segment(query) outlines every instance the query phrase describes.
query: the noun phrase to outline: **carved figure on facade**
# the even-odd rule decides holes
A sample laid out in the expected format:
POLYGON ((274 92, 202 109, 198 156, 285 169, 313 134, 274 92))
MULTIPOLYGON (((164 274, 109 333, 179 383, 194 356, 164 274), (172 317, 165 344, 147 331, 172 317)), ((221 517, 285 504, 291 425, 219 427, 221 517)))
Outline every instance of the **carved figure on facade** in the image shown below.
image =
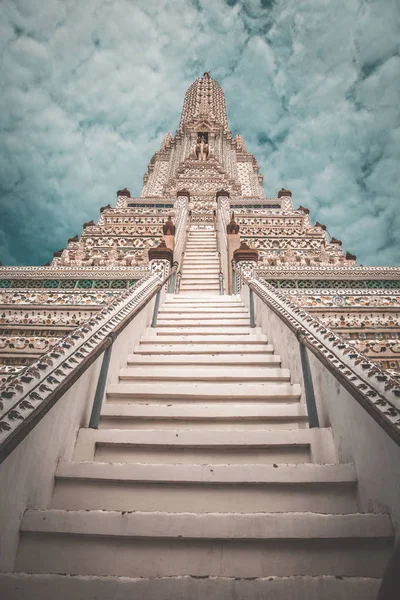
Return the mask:
POLYGON ((172 218, 173 217, 169 216, 166 222, 163 226, 163 234, 166 235, 170 235, 174 236, 175 234, 175 226, 173 222, 172 223, 172 218))
POLYGON ((199 160, 203 162, 206 161, 209 155, 209 146, 205 139, 203 135, 200 135, 197 140, 194 150, 194 156, 199 160))

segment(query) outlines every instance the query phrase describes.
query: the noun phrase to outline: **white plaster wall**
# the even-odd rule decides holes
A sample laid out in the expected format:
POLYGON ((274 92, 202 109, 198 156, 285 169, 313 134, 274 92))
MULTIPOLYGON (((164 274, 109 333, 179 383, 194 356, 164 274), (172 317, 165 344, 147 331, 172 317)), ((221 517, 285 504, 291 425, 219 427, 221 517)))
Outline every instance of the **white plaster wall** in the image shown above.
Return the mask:
POLYGON ((310 363, 316 397, 321 398, 332 428, 335 443, 341 462, 355 462, 358 479, 358 490, 361 512, 379 512, 390 513, 396 532, 396 537, 400 539, 400 448, 367 412, 322 364, 315 355, 309 353, 310 363))
MULTIPOLYGON (((354 462, 357 472, 360 511, 385 512, 391 515, 396 532, 396 537, 400 538, 400 448, 343 386, 338 381, 313 353, 308 351, 320 426, 331 427, 338 455, 342 462, 354 462)), ((291 383, 300 383, 304 388, 298 340, 295 335, 272 310, 254 294, 255 322, 268 337, 268 342, 274 344, 275 352, 282 357, 282 366, 291 370, 291 383)), ((245 284, 240 294, 249 307, 249 288, 245 284)), ((304 393, 301 399, 304 403, 304 393)))
MULTIPOLYGON (((0 466, 0 572, 13 571, 19 538, 20 523, 26 508, 47 509, 50 505, 54 483, 54 474, 59 460, 71 460, 79 429, 88 425, 102 359, 102 354, 57 403, 0 466)), ((151 321, 155 298, 153 298, 115 341, 110 363, 109 380, 116 381, 120 367, 126 365, 127 355, 133 348, 151 321)))

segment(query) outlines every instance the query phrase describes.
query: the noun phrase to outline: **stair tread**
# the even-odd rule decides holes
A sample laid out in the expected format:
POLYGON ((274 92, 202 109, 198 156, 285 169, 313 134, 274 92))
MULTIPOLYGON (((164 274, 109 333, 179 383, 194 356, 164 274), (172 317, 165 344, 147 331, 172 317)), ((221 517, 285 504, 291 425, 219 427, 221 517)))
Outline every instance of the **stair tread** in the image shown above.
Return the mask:
POLYGON ((210 447, 216 448, 220 447, 251 448, 263 448, 300 445, 308 446, 316 441, 328 443, 333 438, 330 428, 317 429, 308 429, 256 430, 250 431, 242 429, 231 430, 205 429, 201 430, 179 429, 153 429, 149 428, 145 430, 98 429, 84 428, 79 431, 77 447, 80 452, 80 445, 112 444, 130 446, 192 447, 196 446, 205 448, 210 447))
POLYGON ((165 338, 161 341, 158 339, 154 338, 154 344, 149 340, 142 340, 142 343, 134 348, 135 354, 142 354, 148 356, 153 353, 160 354, 182 355, 185 356, 189 354, 196 354, 200 353, 204 356, 211 356, 215 353, 234 355, 238 353, 245 353, 250 355, 257 354, 261 356, 266 355, 271 355, 273 352, 273 346, 261 341, 257 343, 244 345, 239 342, 235 344, 231 344, 227 341, 223 344, 197 344, 186 340, 186 343, 165 343, 165 338))
POLYGON ((220 365, 233 365, 239 367, 247 365, 258 366, 262 364, 266 366, 271 365, 279 365, 281 361, 280 356, 268 354, 263 355, 255 354, 222 354, 211 353, 207 355, 196 354, 186 355, 169 355, 153 356, 149 359, 149 355, 143 355, 139 353, 128 355, 127 365, 161 365, 165 364, 176 365, 196 365, 205 364, 213 365, 216 369, 220 365))
POLYGON ((300 403, 292 404, 280 403, 276 404, 270 403, 266 404, 245 402, 232 404, 215 402, 211 404, 202 403, 186 404, 179 403, 166 405, 162 404, 119 404, 105 402, 102 407, 102 416, 140 417, 171 419, 241 419, 244 423, 246 419, 278 418, 307 418, 307 410, 305 405, 300 403))
POLYGON ((392 539, 393 529, 389 516, 385 514, 361 513, 343 515, 310 513, 253 513, 249 514, 199 513, 128 512, 93 510, 84 510, 70 511, 53 509, 43 510, 29 510, 25 512, 21 525, 21 532, 30 532, 111 536, 141 538, 218 539, 232 540, 267 539, 273 540, 284 539, 311 539, 376 538, 392 539))
POLYGON ((192 380, 244 381, 248 380, 255 381, 261 381, 290 380, 290 371, 286 369, 271 367, 267 368, 259 367, 219 366, 203 368, 200 366, 180 366, 180 368, 176 368, 169 366, 160 366, 153 365, 148 367, 138 365, 120 369, 119 379, 124 380, 135 379, 133 380, 147 379, 154 380, 158 379, 169 380, 192 380))
POLYGON ((185 330, 180 330, 175 336, 171 331, 161 336, 146 334, 140 339, 140 344, 154 343, 160 341, 164 344, 173 343, 171 344, 184 342, 193 343, 203 343, 209 345, 215 343, 227 344, 231 346, 236 342, 240 344, 257 344, 266 343, 267 339, 265 335, 261 334, 256 335, 232 333, 229 335, 221 333, 219 334, 201 335, 195 331, 185 333, 185 330))
POLYGON ((351 464, 283 464, 276 466, 269 464, 262 465, 258 464, 234 465, 235 464, 219 465, 181 464, 159 464, 107 463, 83 461, 64 461, 59 463, 56 473, 56 478, 83 478, 95 480, 137 481, 146 482, 154 481, 165 482, 182 482, 215 484, 220 483, 230 484, 235 483, 307 484, 356 483, 355 465, 351 464))
POLYGON ((300 397, 301 391, 300 385, 283 382, 274 383, 266 382, 253 382, 239 383, 234 386, 228 382, 182 382, 176 381, 173 386, 168 387, 162 382, 145 383, 143 382, 110 384, 107 389, 107 397, 123 396, 135 398, 170 398, 174 399, 213 398, 224 398, 232 400, 236 398, 274 398, 291 399, 296 402, 300 397))

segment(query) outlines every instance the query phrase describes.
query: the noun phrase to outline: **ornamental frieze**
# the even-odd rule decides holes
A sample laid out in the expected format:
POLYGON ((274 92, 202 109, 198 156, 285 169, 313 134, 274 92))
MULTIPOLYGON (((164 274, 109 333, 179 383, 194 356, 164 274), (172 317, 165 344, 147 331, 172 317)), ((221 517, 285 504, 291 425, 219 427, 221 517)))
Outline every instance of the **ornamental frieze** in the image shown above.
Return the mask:
POLYGON ((337 308, 338 307, 396 307, 400 307, 400 295, 389 295, 383 290, 375 290, 369 294, 355 295, 350 295, 352 290, 337 290, 335 295, 328 292, 324 294, 322 289, 321 294, 309 294, 311 295, 300 294, 294 295, 291 290, 287 297, 294 303, 305 308, 311 308, 320 306, 337 308), (376 296, 378 291, 384 292, 382 296, 376 296))
MULTIPOLYGON (((319 319, 325 326, 335 329, 362 329, 362 332, 358 332, 358 336, 364 336, 366 328, 373 329, 392 329, 399 330, 399 313, 395 312, 376 312, 372 313, 358 312, 353 309, 349 312, 344 311, 340 312, 328 312, 322 313, 312 308, 308 308, 309 312, 319 319)), ((388 334, 391 335, 391 330, 388 334)))
POLYGON ((240 237, 253 248, 270 250, 271 249, 285 249, 290 248, 294 249, 315 250, 320 250, 325 243, 325 239, 304 239, 300 238, 288 239, 281 238, 277 239, 265 238, 253 238, 245 235, 240 237))
POLYGON ((240 230, 242 236, 246 236, 277 237, 281 238, 286 237, 299 237, 322 238, 327 239, 320 229, 312 228, 308 227, 300 228, 299 227, 295 228, 286 227, 282 228, 276 227, 263 226, 241 225, 240 230))
MULTIPOLYGON (((63 279, 73 278, 76 280, 91 278, 90 279, 112 280, 117 278, 126 280, 137 281, 148 274, 148 266, 142 267, 110 266, 78 266, 68 267, 60 265, 55 268, 50 266, 48 267, 0 267, 0 281, 12 279, 21 279, 26 278, 30 280, 42 278, 46 280, 55 279, 59 281, 63 279)), ((61 283, 59 287, 63 287, 61 283)), ((10 285, 8 287, 14 287, 10 285)))
POLYGON ((395 280, 387 279, 341 279, 270 279, 266 278, 261 278, 264 282, 281 289, 345 289, 349 291, 356 289, 400 289, 400 279, 395 280))
POLYGON ((5 353, 16 354, 23 353, 40 355, 42 353, 48 350, 56 344, 63 336, 55 337, 39 338, 31 337, 27 338, 23 337, 17 337, 13 336, 11 337, 0 337, 0 353, 5 353))
POLYGON ((112 289, 116 290, 129 288, 136 284, 138 279, 130 280, 132 279, 37 279, 39 278, 25 279, 13 278, 11 279, 0 279, 0 289, 28 289, 35 288, 54 289, 58 288, 65 289, 74 289, 72 288, 85 289, 91 288, 100 289, 112 289))
POLYGON ((65 290, 59 292, 49 291, 35 291, 31 290, 11 291, 0 290, 0 305, 16 305, 25 304, 30 305, 34 304, 39 305, 67 305, 72 306, 87 305, 85 306, 93 305, 97 306, 110 303, 115 297, 116 291, 107 290, 91 291, 84 291, 80 292, 65 290))
MULTIPOLYGON (((115 243, 118 247, 125 248, 144 248, 147 242, 150 247, 156 246, 160 243, 162 235, 157 227, 158 232, 158 236, 147 236, 127 238, 128 237, 101 237, 97 238, 83 237, 81 243, 88 248, 111 248, 115 243)), ((72 242, 69 246, 69 250, 73 250, 77 248, 77 243, 72 242)))
POLYGON ((303 266, 300 268, 297 266, 283 266, 257 267, 256 271, 257 277, 268 278, 284 278, 282 277, 296 278, 315 277, 320 278, 341 277, 339 276, 349 277, 354 276, 368 278, 377 278, 381 277, 396 278, 400 280, 400 267, 366 267, 354 265, 350 266, 341 266, 328 265, 324 266, 303 266))
POLYGON ((286 228, 292 227, 299 227, 303 222, 303 217, 288 217, 290 216, 282 217, 278 216, 270 217, 263 217, 245 216, 239 214, 236 219, 236 209, 229 209, 235 211, 235 219, 239 225, 250 226, 250 225, 261 226, 279 227, 280 226, 285 228, 283 231, 286 231, 286 228))
POLYGON ((369 356, 375 356, 388 357, 395 356, 400 354, 400 340, 379 340, 375 339, 373 340, 351 340, 348 342, 354 346, 358 351, 369 356))
POLYGON ((159 235, 162 230, 162 226, 165 221, 165 218, 161 218, 159 224, 155 225, 116 225, 113 227, 103 226, 105 227, 97 227, 87 228, 81 237, 81 241, 84 241, 85 239, 100 236, 109 236, 113 238, 119 235, 130 236, 150 236, 159 235))
POLYGON ((87 319, 93 317, 98 311, 102 304, 98 303, 96 308, 85 306, 69 306, 69 311, 61 306, 57 306, 55 310, 38 309, 31 305, 31 308, 22 310, 11 309, 3 310, 0 309, 0 325, 17 326, 48 326, 68 327, 80 325, 87 319))

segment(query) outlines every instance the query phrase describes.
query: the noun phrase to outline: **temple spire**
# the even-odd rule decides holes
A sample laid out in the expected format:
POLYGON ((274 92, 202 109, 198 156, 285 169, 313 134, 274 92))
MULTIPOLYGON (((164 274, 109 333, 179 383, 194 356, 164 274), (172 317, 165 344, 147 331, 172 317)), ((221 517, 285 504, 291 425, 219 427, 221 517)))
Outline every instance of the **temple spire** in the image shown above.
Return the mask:
POLYGON ((180 132, 187 127, 195 126, 196 122, 200 122, 206 120, 213 124, 218 129, 222 128, 226 132, 228 127, 224 94, 221 88, 216 81, 212 79, 207 71, 203 76, 197 79, 188 89, 186 93, 179 128, 180 132))

